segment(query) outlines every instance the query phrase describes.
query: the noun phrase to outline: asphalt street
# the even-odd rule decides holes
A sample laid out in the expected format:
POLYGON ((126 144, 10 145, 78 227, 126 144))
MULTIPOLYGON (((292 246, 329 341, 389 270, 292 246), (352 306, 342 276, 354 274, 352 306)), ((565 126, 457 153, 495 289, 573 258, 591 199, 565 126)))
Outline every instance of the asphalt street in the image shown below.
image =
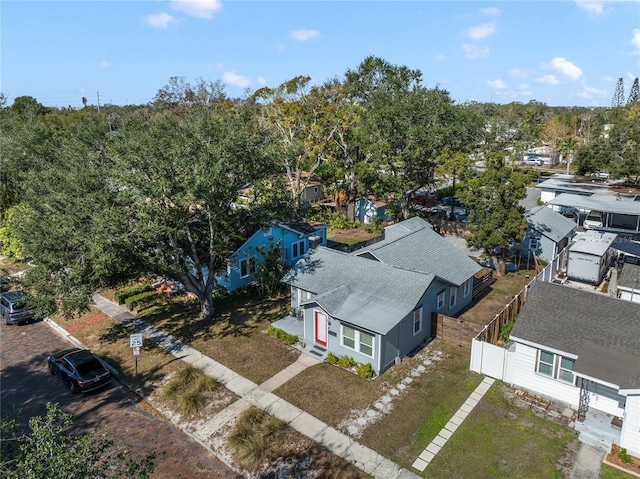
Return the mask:
POLYGON ((57 376, 52 376, 48 371, 46 361, 49 354, 71 346, 42 322, 20 326, 0 325, 0 410, 2 417, 6 418, 20 410, 25 424, 28 417, 45 414, 47 402, 57 402, 65 412, 73 414, 74 424, 69 432, 76 434, 106 431, 119 447, 127 445, 133 457, 142 457, 153 450, 158 456, 152 477, 160 479, 186 478, 239 478, 197 442, 164 419, 156 416, 136 402, 114 378, 105 390, 83 395, 73 395, 57 376))

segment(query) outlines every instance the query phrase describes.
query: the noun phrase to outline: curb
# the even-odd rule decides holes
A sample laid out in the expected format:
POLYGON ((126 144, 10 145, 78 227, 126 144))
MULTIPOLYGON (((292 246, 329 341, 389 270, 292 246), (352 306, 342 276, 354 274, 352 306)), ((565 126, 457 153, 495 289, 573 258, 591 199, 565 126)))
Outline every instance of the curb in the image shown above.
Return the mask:
MULTIPOLYGON (((220 456, 204 442, 204 439, 194 434, 175 422, 168 416, 161 411, 155 408, 147 398, 138 391, 132 388, 129 384, 121 381, 119 372, 100 358, 101 363, 112 373, 114 378, 123 386, 142 399, 154 410, 181 431, 190 437, 203 447, 217 459, 232 471, 246 479, 250 479, 251 475, 248 471, 242 470, 231 464, 224 457, 220 456)), ((51 329, 59 335, 65 340, 71 343, 78 348, 89 349, 89 348, 59 325, 48 317, 43 319, 43 322, 47 323, 51 329)))

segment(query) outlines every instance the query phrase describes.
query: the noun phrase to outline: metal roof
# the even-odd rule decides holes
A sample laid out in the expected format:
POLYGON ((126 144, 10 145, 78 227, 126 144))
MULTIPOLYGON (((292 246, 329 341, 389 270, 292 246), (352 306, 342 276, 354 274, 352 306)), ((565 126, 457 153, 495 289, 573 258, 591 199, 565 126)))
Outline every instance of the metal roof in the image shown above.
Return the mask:
POLYGON ((586 196, 567 193, 563 193, 547 203, 551 205, 570 206, 584 210, 633 215, 640 215, 640 201, 608 195, 598 195, 586 196))

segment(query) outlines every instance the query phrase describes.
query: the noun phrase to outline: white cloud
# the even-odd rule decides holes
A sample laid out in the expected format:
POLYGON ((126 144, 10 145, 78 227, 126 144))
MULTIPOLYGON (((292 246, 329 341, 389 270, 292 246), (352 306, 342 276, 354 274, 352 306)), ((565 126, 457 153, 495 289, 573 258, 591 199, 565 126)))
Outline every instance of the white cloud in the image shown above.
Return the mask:
POLYGON ((633 45, 637 52, 640 52, 640 29, 635 29, 632 31, 632 35, 631 44, 633 45))
POLYGON ((602 1, 582 0, 576 0, 576 5, 586 11, 590 14, 595 15, 602 15, 604 12, 604 7, 606 2, 602 1))
POLYGON ((171 4, 173 9, 184 12, 186 14, 198 18, 211 19, 213 15, 223 8, 220 0, 172 0, 171 4))
POLYGON ((483 39, 495 33, 496 28, 494 23, 489 23, 487 24, 479 25, 472 27, 467 30, 467 36, 474 40, 478 40, 483 39))
POLYGON ((488 47, 480 47, 476 45, 470 44, 462 44, 462 48, 465 54, 465 58, 471 59, 482 58, 488 56, 490 51, 488 47))
POLYGON ((238 74, 234 71, 225 72, 222 77, 223 82, 230 86, 234 87, 243 88, 249 87, 251 85, 251 81, 246 77, 242 75, 238 74))
POLYGON ((542 69, 548 70, 552 70, 556 73, 572 81, 577 81, 582 75, 582 70, 576 66, 576 65, 562 57, 556 57, 551 60, 550 64, 544 63, 541 66, 542 69))
POLYGON ((112 66, 108 61, 104 60, 100 62, 100 68, 103 69, 108 69, 112 67, 112 66))
POLYGON ((315 30, 302 29, 300 30, 290 31, 288 35, 297 41, 306 41, 319 36, 320 35, 319 31, 315 30))
POLYGON ((439 61, 444 61, 448 58, 443 54, 437 54, 436 56, 436 60, 439 61))
POLYGON ((264 77, 260 76, 258 76, 257 81, 258 84, 262 85, 266 85, 267 82, 266 81, 264 77))
POLYGON ((527 71, 517 68, 512 68, 509 72, 510 75, 514 77, 524 78, 528 77, 529 73, 527 71))
POLYGON ((159 28, 163 29, 168 27, 168 25, 174 21, 174 17, 168 14, 163 12, 163 13, 148 15, 146 21, 149 25, 155 28, 159 28))
POLYGON ((484 14, 496 16, 500 14, 500 10, 498 8, 492 7, 488 7, 490 8, 483 8, 479 10, 484 14))
POLYGON ((495 79, 497 80, 488 80, 487 83, 490 87, 501 90, 503 89, 507 89, 508 88, 506 84, 500 79, 495 79))
POLYGON ((608 96, 607 90, 600 90, 595 88, 584 86, 581 90, 577 92, 577 96, 583 98, 587 99, 591 99, 608 96))
POLYGON ((543 75, 543 76, 536 78, 534 81, 541 84, 548 85, 556 85, 560 83, 556 76, 554 75, 543 75))

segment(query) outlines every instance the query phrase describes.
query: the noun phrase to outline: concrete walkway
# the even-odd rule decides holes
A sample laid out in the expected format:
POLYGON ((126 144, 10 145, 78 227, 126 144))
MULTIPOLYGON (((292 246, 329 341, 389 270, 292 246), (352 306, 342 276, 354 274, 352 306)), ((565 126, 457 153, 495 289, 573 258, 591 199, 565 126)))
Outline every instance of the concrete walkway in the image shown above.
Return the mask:
POLYGON ((126 309, 97 294, 93 297, 95 305, 104 313, 137 332, 183 361, 201 369, 208 375, 216 379, 241 398, 206 422, 197 433, 204 442, 216 431, 233 420, 243 411, 250 406, 255 406, 285 422, 291 427, 346 460, 366 473, 378 479, 410 479, 419 478, 415 474, 400 467, 375 451, 363 445, 281 398, 271 392, 313 363, 313 358, 301 358, 259 386, 209 357, 192 348, 171 335, 165 333, 134 316, 126 309))
POLYGON ((575 463, 569 478, 572 479, 598 479, 600 476, 600 471, 602 463, 606 453, 603 449, 596 448, 587 444, 582 443, 578 452, 575 463))
POLYGON ((414 462, 412 466, 419 471, 423 472, 429 464, 449 439, 486 393, 495 380, 489 377, 485 377, 481 383, 474 391, 439 433, 414 462))

